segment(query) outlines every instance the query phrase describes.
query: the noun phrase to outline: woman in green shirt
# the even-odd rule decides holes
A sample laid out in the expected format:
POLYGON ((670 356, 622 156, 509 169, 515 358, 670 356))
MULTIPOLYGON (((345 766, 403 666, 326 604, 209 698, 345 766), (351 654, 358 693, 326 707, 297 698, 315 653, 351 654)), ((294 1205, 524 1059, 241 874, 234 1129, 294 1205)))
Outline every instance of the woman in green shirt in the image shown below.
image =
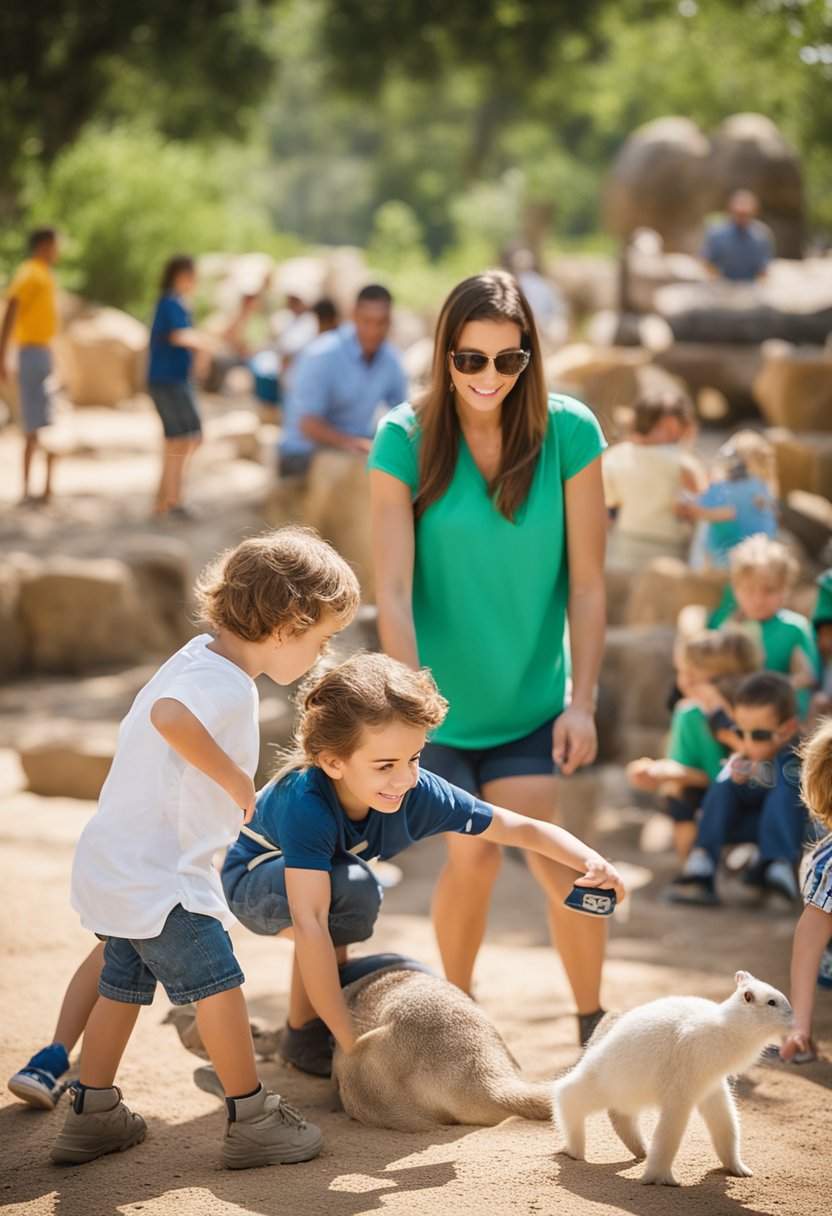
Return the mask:
MULTIPOLYGON (((483 798, 547 821, 555 816, 557 770, 567 776, 595 758, 594 690, 602 657, 605 622, 603 559, 606 523, 599 457, 605 443, 594 416, 579 401, 547 394, 538 339, 529 306, 512 276, 493 270, 462 282, 446 300, 438 324, 431 386, 416 408, 406 403, 391 411, 381 423, 369 460, 375 565, 381 644, 387 653, 412 665, 429 665, 452 708, 423 755, 423 766, 483 798), (571 639, 572 695, 566 706, 566 618, 571 639)), ((470 992, 475 961, 484 934, 491 891, 500 863, 500 849, 479 839, 448 838, 448 860, 436 885, 432 913, 447 979, 470 992)), ((600 1014, 600 983, 605 944, 604 923, 563 908, 571 878, 562 866, 530 856, 527 863, 547 894, 550 926, 576 999, 584 1040, 600 1014)))

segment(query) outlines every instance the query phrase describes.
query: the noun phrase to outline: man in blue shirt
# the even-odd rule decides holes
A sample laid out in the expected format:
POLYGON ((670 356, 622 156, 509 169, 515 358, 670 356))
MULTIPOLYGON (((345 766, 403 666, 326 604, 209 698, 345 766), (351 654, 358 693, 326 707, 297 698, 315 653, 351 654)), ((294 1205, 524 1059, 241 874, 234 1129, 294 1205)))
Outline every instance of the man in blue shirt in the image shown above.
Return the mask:
POLYGON ((716 275, 729 281, 740 282, 751 282, 765 275, 769 263, 774 255, 769 228, 756 219, 759 208, 757 196, 750 191, 740 190, 730 196, 727 207, 730 219, 726 222, 708 230, 700 255, 716 275))
POLYGON ((295 363, 291 388, 284 406, 284 435, 279 447, 279 466, 282 477, 306 473, 314 453, 321 448, 328 447, 364 455, 369 452, 380 408, 391 408, 407 399, 407 380, 399 354, 386 340, 390 322, 392 297, 384 286, 370 285, 359 292, 352 322, 322 335, 309 344, 295 363))

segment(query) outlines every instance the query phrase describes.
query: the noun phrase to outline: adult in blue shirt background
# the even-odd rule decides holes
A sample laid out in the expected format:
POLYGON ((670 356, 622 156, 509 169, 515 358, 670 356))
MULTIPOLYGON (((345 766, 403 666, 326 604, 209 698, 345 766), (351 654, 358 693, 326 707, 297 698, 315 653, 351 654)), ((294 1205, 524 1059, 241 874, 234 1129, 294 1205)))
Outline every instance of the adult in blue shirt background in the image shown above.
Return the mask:
POLYGON ((279 448, 279 469, 282 476, 305 475, 317 450, 327 446, 364 456, 369 452, 380 407, 393 407, 407 398, 407 379, 398 351, 386 341, 390 325, 392 300, 390 292, 382 285, 368 285, 358 294, 352 321, 314 340, 301 354, 294 367, 292 384, 284 406, 284 433, 279 448))
POLYGON ((148 390, 163 424, 164 436, 162 470, 153 515, 159 517, 168 515, 188 517, 182 500, 185 468, 202 440, 201 421, 190 376, 194 351, 208 348, 208 342, 193 329, 193 321, 186 300, 196 287, 196 266, 192 257, 180 254, 171 257, 165 265, 160 285, 160 293, 151 328, 148 373, 148 390))
POLYGON ((732 194, 727 203, 729 220, 708 230, 700 255, 715 275, 726 280, 736 282, 751 282, 765 275, 774 252, 770 229, 756 218, 759 210, 759 201, 753 191, 739 190, 732 194))

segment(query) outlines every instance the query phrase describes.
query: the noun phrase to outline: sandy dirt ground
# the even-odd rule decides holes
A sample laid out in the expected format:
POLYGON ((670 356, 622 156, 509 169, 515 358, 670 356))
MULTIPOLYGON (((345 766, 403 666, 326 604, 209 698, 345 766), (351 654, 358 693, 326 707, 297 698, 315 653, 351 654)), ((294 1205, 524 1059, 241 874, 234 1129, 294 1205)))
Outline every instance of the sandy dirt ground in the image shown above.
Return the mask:
MULTIPOLYGON (((127 1101, 148 1120, 148 1138, 136 1149, 80 1167, 53 1167, 46 1158, 67 1100, 53 1113, 31 1110, 0 1092, 0 1206, 3 1212, 32 1216, 245 1216, 358 1216, 382 1211, 390 1216, 674 1216, 764 1216, 817 1216, 828 1211, 830 1049, 832 1045, 832 998, 820 992, 816 1025, 822 1059, 804 1067, 758 1064, 737 1084, 746 1158, 754 1177, 726 1178, 697 1118, 688 1129, 675 1167, 682 1189, 644 1188, 637 1182, 643 1166, 632 1161, 601 1115, 590 1121, 586 1164, 559 1156, 554 1128, 513 1119, 491 1129, 451 1127, 436 1135, 394 1133, 360 1126, 344 1115, 328 1081, 305 1076, 275 1060, 262 1064, 262 1077, 323 1128, 327 1142, 320 1158, 309 1164, 236 1173, 220 1171, 216 1159, 225 1119, 219 1102, 192 1085, 195 1065, 164 1018, 169 1008, 163 994, 141 1015, 119 1077, 127 1101)), ((72 847, 95 804, 26 793, 14 752, 0 749, 0 776, 3 894, 0 915, 0 1077, 7 1077, 50 1037, 64 985, 92 943, 68 905, 72 847)), ((690 911, 662 904, 661 889, 674 870, 670 854, 641 852, 646 811, 632 807, 602 807, 596 818, 602 849, 615 860, 648 867, 649 879, 613 923, 604 994, 607 1007, 624 1008, 661 995, 686 992, 721 1000, 732 990, 734 970, 742 967, 785 989, 794 915, 729 907, 690 911)), ((541 896, 521 863, 505 860, 477 976, 477 996, 530 1078, 555 1077, 577 1060, 576 1026, 564 977, 547 941, 541 896)), ((68 497, 44 515, 25 517, 7 506, 0 523, 0 545, 46 552, 64 547, 105 554, 112 529, 143 528, 155 466, 149 444, 145 462, 99 475, 100 461, 75 459, 59 481, 68 497)), ((443 845, 431 840, 403 856, 404 883, 387 893, 375 937, 358 951, 395 950, 438 965, 427 910, 443 845)), ((234 934, 252 1014, 272 1026, 284 1019, 291 947, 237 930, 234 934)), ((224 488, 237 485, 242 514, 264 484, 266 472, 250 462, 234 462, 222 475, 224 488)), ((15 445, 7 432, 0 436, 0 500, 12 501, 15 445)), ((222 473, 207 459, 195 472, 196 497, 209 504, 222 473)), ((27 711, 26 688, 19 683, 1 711, 11 716, 27 711)), ((197 565, 210 549, 210 534, 202 526, 190 532, 197 565)))

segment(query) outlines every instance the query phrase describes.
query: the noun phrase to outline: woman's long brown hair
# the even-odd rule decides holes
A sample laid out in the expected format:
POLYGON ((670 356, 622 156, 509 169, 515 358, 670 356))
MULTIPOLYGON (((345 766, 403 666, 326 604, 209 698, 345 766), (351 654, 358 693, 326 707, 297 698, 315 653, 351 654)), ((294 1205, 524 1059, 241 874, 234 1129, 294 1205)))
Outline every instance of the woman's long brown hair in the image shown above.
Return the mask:
POLYGON ((531 309, 513 276, 501 270, 490 270, 461 282, 445 300, 437 326, 431 385, 415 408, 422 432, 419 457, 419 484, 414 506, 417 519, 445 493, 451 481, 459 454, 460 428, 450 384, 448 354, 456 348, 461 331, 468 322, 484 320, 515 323, 521 330, 521 345, 531 353, 529 364, 501 405, 502 450, 500 468, 489 489, 501 513, 511 521, 528 494, 548 424, 547 396, 540 347, 531 309))

